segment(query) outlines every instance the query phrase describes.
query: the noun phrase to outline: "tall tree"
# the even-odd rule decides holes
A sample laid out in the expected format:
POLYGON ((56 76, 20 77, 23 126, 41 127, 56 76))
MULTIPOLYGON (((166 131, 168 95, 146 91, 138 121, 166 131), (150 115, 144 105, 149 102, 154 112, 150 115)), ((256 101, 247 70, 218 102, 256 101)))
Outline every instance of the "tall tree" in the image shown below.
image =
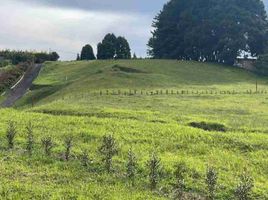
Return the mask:
POLYGON ((149 55, 155 58, 166 58, 217 62, 222 63, 233 64, 237 56, 243 51, 250 52, 253 57, 263 53, 267 46, 268 36, 267 32, 268 28, 268 24, 267 17, 263 2, 260 0, 172 0, 165 5, 163 9, 155 18, 153 25, 155 29, 152 33, 152 38, 148 41, 149 51, 149 55))
POLYGON ((80 59, 83 60, 92 60, 96 59, 95 55, 94 54, 93 49, 91 45, 88 44, 86 45, 82 48, 80 59))
POLYGON ((131 57, 130 47, 128 41, 123 37, 119 36, 117 39, 116 52, 116 58, 119 59, 130 59, 131 57))
POLYGON ((104 38, 101 43, 98 44, 98 56, 97 54, 98 59, 114 59, 116 55, 117 38, 116 37, 114 34, 108 33, 104 38))

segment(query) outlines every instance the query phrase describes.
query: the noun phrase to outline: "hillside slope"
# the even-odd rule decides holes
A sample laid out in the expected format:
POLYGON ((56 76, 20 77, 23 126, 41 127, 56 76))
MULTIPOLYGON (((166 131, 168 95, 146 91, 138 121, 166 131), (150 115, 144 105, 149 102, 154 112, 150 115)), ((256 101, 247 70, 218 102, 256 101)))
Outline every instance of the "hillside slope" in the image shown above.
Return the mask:
POLYGON ((185 195, 193 198, 198 196, 202 199, 206 198, 207 192, 205 180, 207 167, 212 166, 217 170, 219 187, 216 193, 216 199, 234 199, 234 190, 238 183, 240 175, 246 173, 254 178, 253 199, 268 199, 268 102, 268 84, 267 79, 236 68, 204 63, 163 60, 121 60, 115 61, 68 62, 54 62, 46 63, 30 92, 16 104, 16 109, 0 109, 1 120, 0 125, 0 163, 1 181, 5 187, 0 188, 0 197, 12 199, 125 199, 171 199, 174 193, 175 171, 177 163, 185 165, 185 195), (119 153, 114 157, 113 171, 110 175, 105 171, 102 156, 98 151, 106 134, 113 134, 119 147, 119 153), (161 160, 162 172, 156 190, 150 191, 148 161, 152 153, 156 153, 161 160), (130 148, 135 152, 138 162, 138 168, 134 187, 126 177, 126 165, 130 148), (11 151, 6 149, 6 130, 10 120, 15 121, 18 134, 15 139, 15 148, 11 151), (29 157, 25 152, 27 144, 26 126, 30 121, 34 124, 34 139, 35 143, 33 155, 29 157), (52 137, 54 145, 51 156, 45 156, 41 140, 48 135, 52 137), (65 139, 73 136, 73 143, 70 161, 63 160, 63 154, 66 148, 65 139), (82 166, 81 156, 86 150, 93 162, 87 167, 82 166), (259 93, 254 93, 257 80, 259 93))

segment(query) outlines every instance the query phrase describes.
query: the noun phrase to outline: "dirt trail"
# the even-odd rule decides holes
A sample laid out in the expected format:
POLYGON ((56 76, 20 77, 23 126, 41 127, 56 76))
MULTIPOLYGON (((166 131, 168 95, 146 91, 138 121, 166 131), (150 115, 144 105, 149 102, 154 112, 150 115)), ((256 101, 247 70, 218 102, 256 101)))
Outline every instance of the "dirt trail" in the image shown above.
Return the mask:
POLYGON ((6 99, 1 105, 1 107, 7 108, 8 107, 12 107, 15 103, 18 100, 23 96, 32 85, 33 82, 38 75, 41 69, 42 65, 40 64, 36 64, 28 68, 23 77, 11 90, 6 99))

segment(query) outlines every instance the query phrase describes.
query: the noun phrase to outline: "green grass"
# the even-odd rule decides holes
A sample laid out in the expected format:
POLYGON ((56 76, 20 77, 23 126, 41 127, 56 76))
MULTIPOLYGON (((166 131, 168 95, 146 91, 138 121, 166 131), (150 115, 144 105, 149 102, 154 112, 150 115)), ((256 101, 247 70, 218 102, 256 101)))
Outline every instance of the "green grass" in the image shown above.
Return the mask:
POLYGON ((268 94, 228 94, 140 95, 105 95, 107 88, 110 92, 119 90, 123 91, 138 90, 148 91, 165 90, 213 91, 234 90, 242 92, 249 90, 255 91, 255 84, 257 80, 259 90, 268 90, 268 79, 236 68, 204 63, 163 60, 135 60, 129 61, 116 61, 70 62, 56 62, 46 63, 30 92, 16 104, 16 109, 0 109, 1 118, 0 127, 0 191, 2 198, 11 199, 165 199, 171 198, 174 166, 177 162, 185 162, 187 166, 186 191, 192 194, 198 194, 204 197, 206 193, 205 181, 205 174, 207 166, 214 166, 219 173, 219 182, 220 186, 217 192, 217 199, 233 199, 233 191, 239 180, 239 175, 245 171, 255 179, 254 199, 268 199, 268 94), (110 175, 105 172, 98 149, 105 134, 113 134, 118 142, 120 150, 114 161, 114 172, 110 175), (164 171, 162 178, 156 191, 150 191, 147 177, 148 171, 146 164, 151 152, 155 152, 160 156, 164 171), (135 188, 130 186, 125 177, 127 152, 130 147, 137 155, 139 166, 139 172, 135 188), (25 152, 25 127, 30 120, 34 125, 34 132, 36 144, 34 154, 30 159, 25 152), (18 134, 16 138, 15 149, 11 151, 6 151, 5 132, 9 120, 14 120, 17 124, 18 134), (188 126, 192 122, 203 122, 224 124, 227 132, 206 131, 188 126), (43 155, 40 139, 46 135, 51 135, 56 145, 53 150, 53 155, 50 159, 43 155), (74 144, 71 161, 67 163, 61 159, 64 148, 64 138, 70 135, 74 136, 74 144), (94 161, 89 169, 83 168, 79 161, 79 156, 84 149, 88 150, 91 157, 94 161), (102 90, 104 95, 96 95, 102 90))

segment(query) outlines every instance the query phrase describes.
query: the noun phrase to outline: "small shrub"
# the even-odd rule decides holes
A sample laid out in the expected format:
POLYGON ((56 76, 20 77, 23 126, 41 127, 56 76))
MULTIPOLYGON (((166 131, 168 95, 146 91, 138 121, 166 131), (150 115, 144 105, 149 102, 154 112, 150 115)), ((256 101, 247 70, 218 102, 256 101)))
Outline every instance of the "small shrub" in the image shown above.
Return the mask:
POLYGON ((254 181, 251 177, 244 173, 240 178, 240 181, 235 190, 235 196, 237 200, 250 200, 251 198, 251 196, 252 190, 254 186, 254 181))
POLYGON ((206 131, 211 131, 226 132, 227 130, 227 129, 223 124, 215 123, 199 122, 192 122, 188 124, 190 125, 189 126, 196 128, 202 129, 206 131))
POLYGON ((137 168, 137 162, 136 157, 133 151, 132 150, 131 148, 128 152, 128 159, 126 167, 127 167, 127 176, 128 178, 131 182, 132 186, 136 185, 135 184, 135 180, 137 168))
POLYGON ((118 148, 115 139, 112 135, 108 135, 103 137, 102 145, 99 150, 100 152, 103 156, 103 160, 105 164, 105 167, 108 173, 110 173, 112 168, 112 158, 116 155, 118 154, 118 148))
POLYGON ((153 153, 150 159, 147 164, 149 168, 149 179, 151 190, 152 190, 156 189, 158 182, 159 184, 160 177, 161 165, 161 161, 157 156, 155 153, 153 153))
POLYGON ((176 167, 176 171, 175 169, 174 175, 176 179, 176 183, 175 183, 173 188, 174 194, 173 198, 176 200, 183 200, 184 198, 184 192, 186 187, 185 185, 185 181, 184 179, 187 168, 186 169, 186 164, 182 162, 183 163, 179 163, 176 167))
POLYGON ((43 145, 45 155, 50 156, 51 154, 51 150, 53 147, 53 142, 51 137, 49 135, 48 137, 44 137, 42 140, 42 147, 43 145))
POLYGON ((208 198, 209 200, 213 200, 215 199, 215 195, 217 187, 217 183, 218 177, 217 173, 215 169, 210 167, 210 168, 207 169, 206 177, 206 181, 208 193, 208 198))
POLYGON ((14 145, 14 139, 17 133, 15 123, 13 121, 9 121, 7 130, 6 135, 7 140, 8 144, 8 148, 11 149, 13 149, 14 145))
POLYGON ((81 155, 81 162, 82 166, 87 168, 87 166, 88 168, 93 161, 89 158, 88 152, 85 150, 84 150, 81 155))
POLYGON ((27 140, 26 149, 30 156, 32 155, 32 153, 34 146, 34 141, 33 130, 33 126, 31 122, 27 125, 26 129, 27 131, 27 140))
POLYGON ((65 140, 65 160, 68 161, 69 161, 71 152, 71 149, 73 145, 73 138, 71 137, 67 137, 65 140))

